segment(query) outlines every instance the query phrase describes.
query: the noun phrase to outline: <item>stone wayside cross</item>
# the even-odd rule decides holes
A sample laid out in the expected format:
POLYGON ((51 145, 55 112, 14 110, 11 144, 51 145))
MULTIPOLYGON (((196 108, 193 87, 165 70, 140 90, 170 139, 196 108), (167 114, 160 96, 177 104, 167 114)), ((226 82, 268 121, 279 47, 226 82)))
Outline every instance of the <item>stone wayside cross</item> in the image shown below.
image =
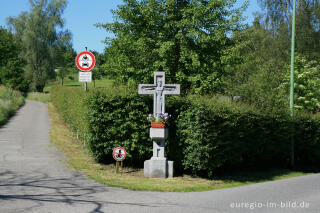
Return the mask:
POLYGON ((154 117, 156 117, 161 113, 165 114, 165 95, 179 95, 180 93, 180 85, 178 84, 165 84, 165 72, 154 72, 154 84, 139 84, 139 94, 153 94, 154 96, 153 113, 154 117))
MULTIPOLYGON (((144 166, 144 172, 145 176, 150 177, 159 177, 164 178, 173 176, 173 161, 167 161, 164 154, 165 140, 168 135, 168 129, 154 128, 150 128, 150 136, 153 141, 153 157, 149 160, 145 161, 144 166)), ((180 84, 165 84, 165 72, 154 72, 154 84, 139 84, 139 89, 138 87, 139 94, 149 94, 154 96, 153 111, 153 115, 155 118, 159 116, 160 113, 165 113, 165 95, 180 95, 180 84)))

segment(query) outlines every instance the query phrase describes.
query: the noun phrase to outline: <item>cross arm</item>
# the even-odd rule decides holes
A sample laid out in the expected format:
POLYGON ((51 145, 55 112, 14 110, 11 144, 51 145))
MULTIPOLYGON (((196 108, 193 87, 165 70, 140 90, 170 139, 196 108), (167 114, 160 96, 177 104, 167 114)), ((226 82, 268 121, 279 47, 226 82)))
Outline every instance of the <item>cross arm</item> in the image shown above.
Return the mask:
POLYGON ((180 93, 180 85, 178 84, 166 84, 164 87, 164 94, 179 95, 180 93))
POLYGON ((138 89, 138 93, 141 94, 154 94, 155 92, 155 90, 156 86, 152 84, 139 84, 138 89))

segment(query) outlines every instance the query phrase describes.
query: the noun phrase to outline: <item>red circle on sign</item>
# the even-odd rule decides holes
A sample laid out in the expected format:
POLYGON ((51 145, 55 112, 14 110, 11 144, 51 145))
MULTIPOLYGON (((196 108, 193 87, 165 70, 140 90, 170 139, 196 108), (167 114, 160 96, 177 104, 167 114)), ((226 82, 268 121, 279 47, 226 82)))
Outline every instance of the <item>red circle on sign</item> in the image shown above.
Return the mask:
POLYGON ((78 68, 82 71, 88 71, 92 69, 95 65, 95 58, 93 54, 91 52, 87 51, 82 51, 84 52, 79 53, 76 58, 76 64, 78 68), (79 60, 82 55, 83 55, 86 54, 90 55, 92 59, 92 63, 89 67, 85 68, 80 65, 79 60))
POLYGON ((125 159, 126 155, 126 150, 122 147, 118 147, 113 150, 113 154, 112 154, 114 159, 117 161, 123 161, 125 159))

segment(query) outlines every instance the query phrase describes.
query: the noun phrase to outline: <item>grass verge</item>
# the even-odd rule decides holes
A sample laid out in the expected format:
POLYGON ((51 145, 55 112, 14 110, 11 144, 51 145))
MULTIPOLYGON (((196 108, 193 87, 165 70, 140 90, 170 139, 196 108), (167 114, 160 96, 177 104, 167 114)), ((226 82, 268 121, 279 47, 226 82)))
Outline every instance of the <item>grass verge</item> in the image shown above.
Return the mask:
POLYGON ((280 169, 273 169, 261 172, 244 172, 221 177, 211 180, 187 176, 164 179, 152 178, 144 178, 142 169, 123 168, 120 174, 115 174, 115 165, 102 165, 95 162, 81 142, 79 141, 68 127, 53 105, 50 102, 48 106, 51 119, 51 128, 50 132, 51 142, 56 145, 58 149, 64 153, 68 160, 69 165, 75 169, 81 171, 90 178, 100 183, 112 186, 125 188, 135 190, 185 192, 204 191, 225 188, 238 186, 268 181, 276 180, 305 175, 310 173, 280 169))
POLYGON ((50 95, 51 94, 47 93, 32 92, 28 93, 28 94, 26 98, 28 100, 32 100, 41 102, 45 103, 49 103, 50 101, 50 95))
MULTIPOLYGON (((88 89, 89 90, 95 88, 107 88, 112 87, 113 83, 113 80, 103 78, 101 79, 100 79, 90 82, 87 83, 88 89)), ((62 85, 69 87, 75 87, 84 88, 84 83, 82 83, 78 82, 78 74, 74 74, 73 76, 74 76, 73 80, 71 80, 67 78, 64 80, 64 84, 62 85)), ((56 85, 60 85, 60 81, 58 80, 50 82, 49 82, 47 86, 44 88, 44 92, 50 92, 52 86, 56 85)))
POLYGON ((7 123, 10 117, 14 115, 17 110, 24 104, 24 98, 20 92, 8 89, 3 86, 0 86, 0 126, 1 126, 7 123))

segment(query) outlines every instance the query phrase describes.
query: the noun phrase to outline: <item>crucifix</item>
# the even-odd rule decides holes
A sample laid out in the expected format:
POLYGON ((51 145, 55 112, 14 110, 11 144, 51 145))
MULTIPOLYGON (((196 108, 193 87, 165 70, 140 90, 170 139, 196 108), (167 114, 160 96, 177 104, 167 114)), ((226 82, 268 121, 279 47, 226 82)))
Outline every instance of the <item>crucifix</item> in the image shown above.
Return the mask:
MULTIPOLYGON (((139 84, 139 94, 153 94, 154 98, 153 109, 153 115, 156 119, 158 117, 160 113, 164 114, 165 112, 165 95, 179 95, 180 93, 180 85, 178 84, 165 84, 165 72, 154 72, 154 84, 139 84)), ((162 137, 164 138, 159 138, 153 139, 153 155, 152 159, 165 159, 164 153, 165 141, 165 136, 162 137)), ((153 129, 149 130, 154 132, 153 133, 159 132, 163 131, 163 135, 166 135, 165 131, 169 131, 166 129, 153 129)))
MULTIPOLYGON (((147 177, 159 177, 164 178, 169 177, 173 177, 173 161, 169 161, 166 159, 164 150, 165 146, 165 140, 168 135, 168 128, 150 128, 150 136, 153 141, 153 155, 151 159, 144 162, 144 175, 147 177)), ((154 84, 139 84, 139 94, 149 94, 154 96, 153 111, 153 117, 158 118, 160 113, 165 114, 165 95, 180 95, 180 84, 165 84, 165 72, 154 72, 154 84)))
POLYGON ((179 95, 180 93, 180 85, 178 84, 165 84, 165 72, 154 72, 154 84, 139 84, 139 94, 153 94, 154 96, 153 113, 154 117, 159 117, 157 116, 161 113, 165 114, 165 95, 179 95))

